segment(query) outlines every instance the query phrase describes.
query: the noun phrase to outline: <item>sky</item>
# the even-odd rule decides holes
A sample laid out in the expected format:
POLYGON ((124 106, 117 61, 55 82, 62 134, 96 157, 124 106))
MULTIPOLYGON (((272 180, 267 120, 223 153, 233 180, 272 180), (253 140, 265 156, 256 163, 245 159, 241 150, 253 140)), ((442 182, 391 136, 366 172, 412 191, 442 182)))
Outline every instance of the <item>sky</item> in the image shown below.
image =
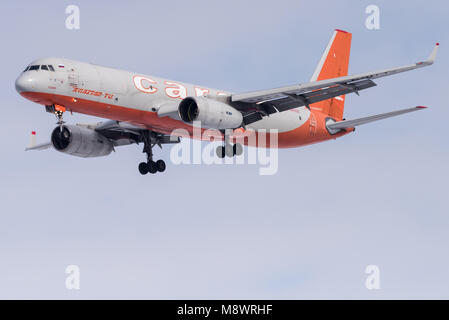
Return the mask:
MULTIPOLYGON (((448 109, 448 83, 449 5, 442 1, 170 1, 113 2, 109 1, 1 1, 2 70, 0 80, 2 106, 0 186, 0 299, 399 299, 449 299, 449 211, 447 207, 449 146, 447 129, 448 109), (22 98, 14 89, 14 80, 30 61, 42 57, 64 57, 236 92, 264 89, 308 81, 335 27, 353 32, 349 73, 359 73, 416 62, 427 58, 436 41, 441 43, 439 55, 434 66, 378 80, 378 86, 346 98, 345 115, 347 119, 421 105, 429 106, 426 110, 359 127, 355 133, 336 140, 301 148, 279 150, 279 170, 274 176, 259 176, 258 165, 174 165, 169 162, 170 146, 155 150, 155 157, 167 160, 167 170, 162 174, 140 176, 136 165, 145 158, 140 146, 127 146, 104 158, 83 159, 52 151, 26 152, 31 130, 36 130, 39 142, 47 140, 57 121, 40 106, 22 98), (74 4, 80 7, 80 30, 66 30, 66 6, 74 4), (365 8, 372 3, 380 8, 380 30, 367 30, 365 8), (379 266, 381 288, 372 291, 365 287, 367 265, 379 266), (80 271, 80 290, 66 289, 66 266, 77 265, 80 271)), ((99 121, 93 117, 76 114, 64 118, 70 123, 99 121)))

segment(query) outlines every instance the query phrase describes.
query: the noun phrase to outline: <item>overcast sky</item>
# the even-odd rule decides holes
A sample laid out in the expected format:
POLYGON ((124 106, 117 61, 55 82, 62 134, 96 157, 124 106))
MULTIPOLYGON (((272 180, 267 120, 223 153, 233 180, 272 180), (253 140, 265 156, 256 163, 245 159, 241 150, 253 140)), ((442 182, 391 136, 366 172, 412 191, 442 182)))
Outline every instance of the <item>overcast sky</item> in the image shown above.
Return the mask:
MULTIPOLYGON (((449 5, 442 1, 161 1, 112 2, 108 1, 1 1, 2 66, 0 79, 2 104, 0 190, 0 298, 210 298, 365 298, 449 298, 449 212, 448 205, 448 86, 449 5), (358 73, 425 60, 436 41, 442 44, 435 66, 375 81, 378 86, 346 99, 345 119, 421 105, 429 106, 427 110, 359 127, 355 133, 331 142, 279 151, 279 170, 275 176, 259 176, 257 165, 234 166, 174 165, 169 162, 170 146, 156 152, 156 157, 168 161, 165 174, 140 176, 136 165, 145 158, 140 146, 126 146, 106 158, 82 159, 52 151, 24 152, 31 130, 38 131, 38 141, 46 141, 56 122, 53 116, 16 93, 13 81, 31 60, 52 55, 238 92, 268 88, 308 81, 335 27, 353 32, 350 73, 358 73), (79 6, 81 12, 80 31, 65 29, 65 7, 71 3, 79 6), (72 264, 81 267, 81 290, 66 290, 65 267, 72 264), (381 290, 365 289, 365 266, 379 265, 381 290), (367 30, 365 8, 371 3, 380 7, 380 30, 367 30)), ((96 122, 96 118, 80 115, 66 116, 66 122, 96 122)))

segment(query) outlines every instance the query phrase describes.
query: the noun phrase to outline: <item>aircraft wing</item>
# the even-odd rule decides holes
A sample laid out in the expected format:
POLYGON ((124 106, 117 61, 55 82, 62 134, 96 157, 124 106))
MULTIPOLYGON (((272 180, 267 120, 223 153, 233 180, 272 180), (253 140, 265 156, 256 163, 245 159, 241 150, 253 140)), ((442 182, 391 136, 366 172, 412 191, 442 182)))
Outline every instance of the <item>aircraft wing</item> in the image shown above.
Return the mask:
POLYGON ((273 113, 280 112, 302 106, 308 106, 313 103, 354 92, 357 94, 360 91, 377 85, 371 80, 432 65, 434 63, 437 53, 439 44, 437 43, 427 60, 404 66, 386 69, 360 74, 317 81, 272 89, 243 93, 231 95, 231 100, 238 110, 244 114, 244 123, 248 124, 262 119, 262 117, 273 113))
MULTIPOLYGON (((144 128, 130 123, 113 120, 110 120, 91 124, 75 124, 78 126, 94 130, 101 134, 113 143, 114 147, 143 142, 143 132, 148 131, 144 128)), ((164 134, 152 133, 158 136, 157 137, 153 136, 148 137, 149 141, 157 140, 160 147, 163 144, 171 144, 180 142, 180 137, 174 138, 164 134)), ((32 138, 32 142, 24 151, 37 150, 44 150, 53 147, 52 143, 48 142, 36 144, 32 138)), ((33 130, 32 135, 35 139, 35 133, 33 130)))
MULTIPOLYGON (((131 123, 113 120, 102 122, 96 125, 92 128, 112 141, 113 141, 115 146, 119 146, 128 144, 137 143, 143 142, 143 135, 142 133, 148 131, 143 127, 139 127, 138 124, 131 124, 131 123)), ((169 135, 153 132, 154 135, 157 135, 157 139, 160 148, 162 144, 168 144, 179 143, 180 141, 179 137, 174 138, 169 135)), ((148 137, 151 141, 156 140, 155 137, 148 137)))
POLYGON ((340 121, 336 122, 329 118, 325 125, 331 134, 335 133, 342 129, 351 128, 368 123, 400 115, 407 113, 422 110, 427 108, 423 106, 418 106, 412 108, 404 109, 386 113, 355 119, 349 120, 340 121))
POLYGON ((46 143, 35 144, 37 145, 32 145, 26 148, 25 147, 25 151, 36 150, 44 150, 49 148, 53 146, 52 145, 51 142, 44 142, 46 143))

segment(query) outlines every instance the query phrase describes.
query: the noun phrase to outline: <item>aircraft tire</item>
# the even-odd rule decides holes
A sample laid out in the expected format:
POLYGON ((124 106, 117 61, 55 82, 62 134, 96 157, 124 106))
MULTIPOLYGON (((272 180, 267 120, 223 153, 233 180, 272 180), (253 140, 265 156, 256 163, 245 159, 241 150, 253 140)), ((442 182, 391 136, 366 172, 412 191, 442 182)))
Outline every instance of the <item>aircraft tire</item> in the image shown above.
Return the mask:
POLYGON ((223 146, 218 146, 216 149, 216 153, 219 159, 220 157, 221 159, 225 157, 225 150, 223 146))
POLYGON ((235 156, 234 155, 234 149, 232 145, 229 144, 225 146, 225 150, 226 156, 231 157, 235 156))
POLYGON ((243 153, 243 148, 241 144, 237 143, 233 145, 233 154, 239 156, 243 153))
POLYGON ((157 170, 157 171, 162 172, 164 172, 166 168, 166 165, 164 161, 162 160, 157 160, 155 164, 156 164, 157 170))
POLYGON ((145 175, 149 172, 147 163, 143 162, 141 162, 138 167, 138 169, 140 173, 140 174, 145 175))
POLYGON ((147 165, 148 167, 148 172, 152 174, 154 174, 158 171, 156 163, 153 161, 149 161, 147 165))

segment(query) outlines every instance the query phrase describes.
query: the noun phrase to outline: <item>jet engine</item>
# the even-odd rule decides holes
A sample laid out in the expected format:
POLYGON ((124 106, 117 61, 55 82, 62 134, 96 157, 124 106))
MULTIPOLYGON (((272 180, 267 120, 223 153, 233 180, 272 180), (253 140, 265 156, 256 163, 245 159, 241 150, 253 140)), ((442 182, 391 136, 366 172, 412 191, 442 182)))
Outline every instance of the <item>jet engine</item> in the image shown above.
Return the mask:
POLYGON ((64 125, 61 127, 56 127, 51 134, 51 143, 55 149, 61 152, 75 156, 82 157, 97 157, 109 155, 113 149, 113 145, 111 141, 94 130, 76 125, 64 125))
POLYGON ((186 123, 191 124, 195 121, 200 121, 202 126, 215 129, 233 129, 241 126, 243 119, 242 113, 226 103, 203 97, 187 97, 180 102, 178 109, 179 116, 186 123))

